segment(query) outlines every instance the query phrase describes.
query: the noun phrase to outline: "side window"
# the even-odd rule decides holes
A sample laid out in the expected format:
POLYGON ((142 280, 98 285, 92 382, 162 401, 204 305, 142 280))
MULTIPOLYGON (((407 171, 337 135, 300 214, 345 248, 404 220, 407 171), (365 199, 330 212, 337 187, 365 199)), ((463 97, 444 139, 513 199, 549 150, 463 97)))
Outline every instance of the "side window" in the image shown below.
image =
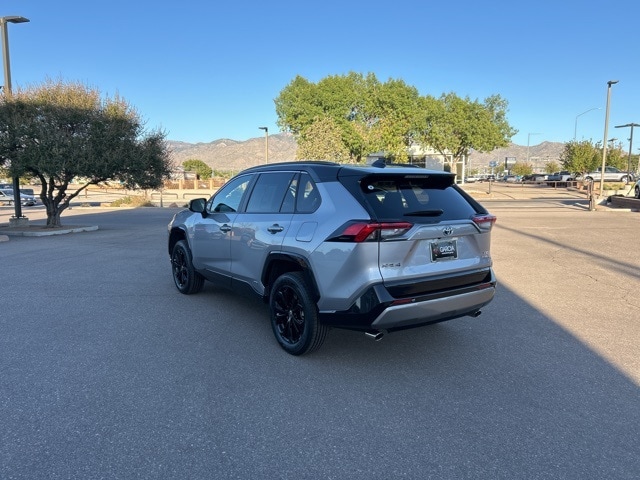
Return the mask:
POLYGON ((296 196, 296 192, 298 183, 298 176, 296 175, 291 181, 288 188, 281 206, 280 211, 282 213, 293 213, 295 209, 296 196))
POLYGON ((223 186, 209 201, 207 205, 207 210, 209 213, 220 212, 224 213, 235 212, 239 209, 243 196, 251 180, 252 176, 250 175, 245 175, 232 180, 223 186))
POLYGON ((246 210, 247 213, 279 213, 286 199, 286 195, 291 195, 290 187, 294 174, 293 172, 275 172, 273 173, 264 173, 260 175, 251 193, 246 210))
POLYGON ((297 196, 296 211, 300 213, 312 213, 318 208, 321 202, 321 198, 315 183, 313 182, 308 174, 304 173, 300 177, 299 187, 297 190, 297 196))

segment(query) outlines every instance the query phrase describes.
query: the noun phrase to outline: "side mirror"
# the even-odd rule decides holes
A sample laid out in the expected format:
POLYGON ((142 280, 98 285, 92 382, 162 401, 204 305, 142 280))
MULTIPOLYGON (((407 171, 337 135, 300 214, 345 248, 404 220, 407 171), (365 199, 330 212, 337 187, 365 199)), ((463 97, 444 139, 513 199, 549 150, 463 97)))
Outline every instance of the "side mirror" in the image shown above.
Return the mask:
POLYGON ((206 204, 206 199, 204 198, 198 198, 196 199, 192 199, 189 203, 189 210, 196 213, 201 213, 201 214, 205 212, 206 204))

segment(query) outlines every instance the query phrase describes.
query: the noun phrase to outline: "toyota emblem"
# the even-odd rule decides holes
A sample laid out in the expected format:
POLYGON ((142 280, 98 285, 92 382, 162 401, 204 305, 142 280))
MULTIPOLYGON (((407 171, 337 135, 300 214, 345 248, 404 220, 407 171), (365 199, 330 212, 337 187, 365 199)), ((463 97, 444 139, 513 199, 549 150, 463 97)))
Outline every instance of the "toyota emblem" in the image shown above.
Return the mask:
POLYGON ((452 234, 453 232, 453 228, 449 226, 446 226, 442 231, 445 236, 448 236, 452 234))

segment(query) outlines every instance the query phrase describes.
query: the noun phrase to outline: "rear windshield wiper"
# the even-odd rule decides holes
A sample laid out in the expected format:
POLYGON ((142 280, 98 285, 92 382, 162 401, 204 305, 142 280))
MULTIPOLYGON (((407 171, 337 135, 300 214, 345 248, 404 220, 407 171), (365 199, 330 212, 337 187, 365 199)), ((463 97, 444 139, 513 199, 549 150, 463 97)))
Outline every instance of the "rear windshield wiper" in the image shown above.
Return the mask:
POLYGON ((405 212, 404 216, 417 216, 434 217, 442 215, 445 212, 441 209, 434 209, 432 210, 427 210, 417 211, 406 213, 405 212))

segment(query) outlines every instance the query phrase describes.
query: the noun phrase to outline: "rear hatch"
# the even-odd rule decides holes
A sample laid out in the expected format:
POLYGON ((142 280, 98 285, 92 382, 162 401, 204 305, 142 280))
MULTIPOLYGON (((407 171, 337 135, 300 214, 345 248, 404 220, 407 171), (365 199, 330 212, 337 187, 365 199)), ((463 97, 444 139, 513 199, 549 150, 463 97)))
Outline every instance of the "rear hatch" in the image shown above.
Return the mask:
POLYGON ((455 185, 453 175, 443 172, 421 171, 417 169, 404 169, 396 173, 389 169, 362 177, 358 183, 363 203, 378 225, 376 238, 379 243, 379 269, 385 285, 395 297, 409 296, 486 281, 491 266, 490 249, 490 231, 495 219, 479 204, 455 185))

